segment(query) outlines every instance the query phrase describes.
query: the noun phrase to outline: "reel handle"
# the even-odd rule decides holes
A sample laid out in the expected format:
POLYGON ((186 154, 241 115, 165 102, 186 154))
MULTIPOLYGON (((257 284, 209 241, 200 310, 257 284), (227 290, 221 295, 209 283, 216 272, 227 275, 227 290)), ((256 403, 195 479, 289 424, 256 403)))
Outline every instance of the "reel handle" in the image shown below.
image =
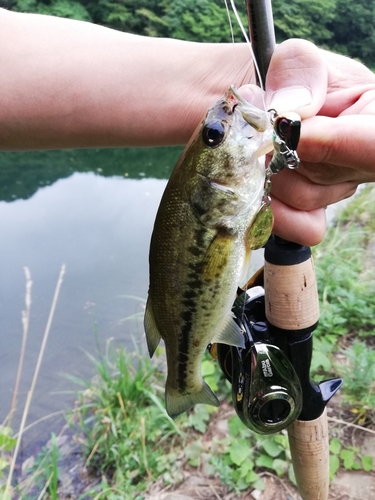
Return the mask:
POLYGON ((265 247, 264 282, 265 296, 265 311, 269 326, 276 339, 278 334, 289 341, 284 345, 300 379, 303 393, 303 408, 298 420, 288 426, 288 434, 294 469, 299 490, 303 500, 327 500, 329 484, 329 443, 327 419, 325 405, 328 400, 318 386, 309 379, 309 373, 312 350, 311 336, 318 323, 319 317, 319 306, 315 271, 310 248, 287 242, 273 235, 265 247), (317 401, 315 394, 317 389, 320 393, 317 401), (304 362, 298 361, 303 353, 304 362), (299 354, 293 353, 296 349, 299 354))

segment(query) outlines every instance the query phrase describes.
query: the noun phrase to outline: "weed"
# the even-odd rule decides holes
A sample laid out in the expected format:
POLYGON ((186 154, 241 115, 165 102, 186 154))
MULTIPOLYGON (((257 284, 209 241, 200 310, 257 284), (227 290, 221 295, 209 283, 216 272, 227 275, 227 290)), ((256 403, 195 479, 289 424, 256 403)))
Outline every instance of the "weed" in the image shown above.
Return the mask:
MULTIPOLYGON (((374 334, 375 326, 375 318, 373 314, 375 307, 375 274, 373 270, 364 268, 364 257, 366 246, 373 234, 372 227, 365 222, 375 220, 375 211, 369 200, 370 191, 366 187, 338 217, 338 222, 335 227, 329 228, 325 240, 313 250, 320 301, 320 315, 319 324, 314 334, 314 353, 311 368, 313 374, 332 374, 336 369, 337 364, 334 360, 334 354, 339 351, 345 337, 350 335, 358 337, 368 337, 374 334)), ((346 382, 341 392, 346 392, 346 382)))
POLYGON ((222 399, 227 399, 231 397, 231 385, 225 377, 222 371, 219 366, 218 362, 214 362, 211 356, 207 352, 203 360, 201 367, 201 372, 203 377, 205 381, 216 394, 222 399))
POLYGON ((364 470, 365 472, 369 472, 373 470, 373 460, 371 456, 361 456, 359 448, 351 446, 352 447, 344 447, 341 443, 339 439, 336 437, 330 441, 330 475, 332 480, 341 466, 347 470, 364 470))
POLYGON ((2 498, 5 500, 11 497, 7 495, 5 482, 12 458, 12 452, 16 446, 17 440, 12 437, 12 432, 10 428, 11 427, 0 425, 0 494, 3 494, 2 498))
MULTIPOLYGON (((1 460, 0 461, 0 480, 5 476, 5 481, 0 481, 0 490, 3 494, 3 500, 7 500, 12 498, 13 490, 12 483, 18 452, 20 447, 28 413, 34 392, 39 373, 40 368, 50 331, 59 294, 65 272, 65 265, 63 264, 60 270, 50 310, 33 376, 23 412, 19 431, 16 439, 11 437, 11 433, 10 426, 1 426, 0 441, 1 460)), ((31 276, 28 268, 25 268, 26 287, 25 300, 25 309, 22 313, 23 333, 22 345, 12 402, 10 412, 7 420, 10 425, 16 406, 24 358, 26 341, 28 332, 30 318, 31 296, 31 289, 32 285, 31 276)), ((51 486, 50 491, 52 500, 58 497, 54 494, 57 490, 57 480, 53 475, 54 473, 57 479, 57 455, 49 482, 51 486)))
MULTIPOLYGON (((236 416, 230 417, 225 437, 213 437, 210 426, 217 409, 198 404, 193 410, 174 421, 169 418, 164 407, 165 366, 156 365, 140 354, 129 355, 122 349, 115 350, 109 343, 107 353, 98 360, 90 356, 98 374, 91 383, 76 379, 84 388, 79 397, 79 405, 71 415, 71 421, 83 434, 83 446, 88 465, 101 479, 98 485, 84 495, 97 500, 142 499, 146 488, 158 478, 165 484, 172 485, 182 480, 184 466, 200 468, 206 475, 217 475, 225 485, 239 494, 250 487, 260 490, 264 488, 263 476, 269 473, 294 480, 286 431, 270 436, 260 436, 247 429, 236 416)), ((330 230, 324 242, 314 250, 322 312, 319 326, 314 335, 313 373, 338 373, 346 379, 342 392, 344 401, 355 414, 359 424, 370 416, 374 407, 375 353, 362 340, 352 343, 352 337, 369 336, 374 331, 375 281, 374 273, 363 269, 363 253, 357 249, 365 248, 370 238, 366 221, 375 221, 375 216, 367 217, 372 204, 356 201, 361 213, 357 216, 350 216, 350 211, 340 219, 340 225, 330 230), (346 356, 347 364, 340 366, 334 356, 341 351, 346 356)), ((331 476, 335 474, 338 468, 372 470, 372 457, 361 456, 360 448, 345 446, 335 437, 331 442, 331 476)), ((202 375, 219 398, 231 401, 231 388, 217 364, 208 356, 202 361, 202 375)), ((56 498, 58 475, 57 465, 58 455, 49 450, 49 457, 45 459, 47 475, 43 480, 49 489, 50 498, 56 498)), ((14 447, 14 442, 5 428, 0 428, 0 441, 4 449, 14 447)), ((157 349, 157 362, 162 359, 157 349)))
MULTIPOLYGON (((107 354, 100 362, 91 357, 98 374, 93 385, 88 385, 80 398, 80 405, 74 413, 74 421, 78 423, 84 434, 84 447, 88 465, 101 472, 108 484, 115 484, 117 489, 129 495, 143 490, 149 481, 160 475, 166 475, 175 465, 168 455, 174 453, 175 446, 182 443, 183 433, 173 420, 166 413, 161 397, 164 392, 163 385, 164 374, 145 357, 137 354, 130 356, 122 349, 116 351, 109 349, 107 354)), ((108 498, 99 496, 96 498, 108 498)))
POLYGON ((367 347, 365 343, 357 340, 355 340, 352 345, 342 351, 348 363, 346 364, 336 363, 336 368, 338 372, 345 380, 345 391, 343 395, 344 402, 352 408, 352 412, 356 414, 356 421, 361 424, 365 423, 368 417, 374 414, 375 404, 375 351, 367 347))
POLYGON ((375 190, 374 184, 367 184, 356 196, 352 198, 351 202, 342 210, 338 216, 340 223, 349 224, 355 224, 356 226, 364 228, 368 234, 373 235, 375 232, 375 224, 373 198, 375 190))
POLYGON ((54 432, 51 437, 51 460, 49 470, 50 468, 50 473, 48 477, 49 484, 48 489, 52 500, 58 500, 57 493, 59 475, 58 470, 58 455, 59 455, 57 446, 56 441, 56 437, 54 432))
MULTIPOLYGON (((281 477, 288 473, 290 458, 288 439, 285 433, 265 436, 258 435, 246 428, 235 415, 229 421, 229 435, 221 440, 214 440, 209 451, 209 460, 222 482, 238 493, 250 487, 260 490, 264 489, 264 482, 260 475, 263 470, 269 470, 281 477)), ((191 459, 189 464, 193 465, 191 459)))
POLYGON ((375 306, 375 277, 373 273, 361 276, 363 268, 363 253, 357 250, 365 245, 366 231, 358 229, 351 225, 346 227, 344 232, 343 226, 339 225, 331 231, 327 238, 314 252, 316 267, 316 272, 319 294, 321 298, 321 315, 316 335, 322 335, 333 344, 337 337, 348 333, 355 332, 360 335, 368 335, 372 333, 375 327, 375 319, 372 312, 375 306))
POLYGON ((56 436, 53 432, 48 445, 44 446, 27 471, 27 479, 21 484, 17 486, 19 498, 30 498, 30 492, 35 493, 35 489, 40 492, 38 498, 42 498, 44 493, 48 492, 50 500, 58 500, 58 490, 59 478, 58 461, 60 455, 57 444, 56 436))

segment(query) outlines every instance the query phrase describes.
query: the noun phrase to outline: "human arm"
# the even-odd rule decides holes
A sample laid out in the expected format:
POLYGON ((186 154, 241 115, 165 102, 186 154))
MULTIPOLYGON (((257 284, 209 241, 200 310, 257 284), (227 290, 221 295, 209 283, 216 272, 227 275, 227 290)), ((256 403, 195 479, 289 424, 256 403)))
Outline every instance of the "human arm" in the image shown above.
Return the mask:
POLYGON ((49 16, 16 13, 0 9, 0 96, 0 150, 56 149, 64 148, 169 145, 186 143, 209 107, 221 97, 230 84, 240 85, 252 80, 253 72, 247 47, 243 44, 205 44, 169 39, 143 37, 113 30, 89 23, 49 16))

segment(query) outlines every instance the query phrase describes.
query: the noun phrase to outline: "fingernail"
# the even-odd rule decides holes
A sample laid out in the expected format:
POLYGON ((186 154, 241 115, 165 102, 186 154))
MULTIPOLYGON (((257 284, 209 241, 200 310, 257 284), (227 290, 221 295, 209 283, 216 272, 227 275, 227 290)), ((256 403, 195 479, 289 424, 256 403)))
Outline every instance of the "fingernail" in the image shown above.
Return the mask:
POLYGON ((312 95, 310 89, 306 87, 300 86, 291 86, 276 91, 271 97, 268 107, 275 109, 279 112, 286 111, 297 111, 299 109, 312 103, 312 95))

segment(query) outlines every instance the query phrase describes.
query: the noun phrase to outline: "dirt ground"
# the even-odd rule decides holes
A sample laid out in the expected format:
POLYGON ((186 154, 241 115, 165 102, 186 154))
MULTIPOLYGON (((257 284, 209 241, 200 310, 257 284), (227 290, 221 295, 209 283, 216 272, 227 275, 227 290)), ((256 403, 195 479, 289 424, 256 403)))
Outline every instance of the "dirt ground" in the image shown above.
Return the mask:
MULTIPOLYGON (((251 490, 244 492, 239 498, 234 491, 230 492, 216 477, 208 477, 203 470, 198 470, 186 465, 183 475, 183 481, 177 485, 165 487, 162 480, 156 480, 146 493, 145 500, 292 500, 302 500, 296 488, 285 478, 281 479, 269 472, 259 473, 265 481, 266 487, 264 491, 251 490)), ((84 460, 80 452, 80 439, 72 435, 70 430, 66 430, 56 439, 60 454, 59 468, 60 474, 59 500, 77 499, 95 485, 100 483, 100 477, 91 477, 85 465, 84 460)), ((375 472, 353 471, 347 471, 340 469, 330 486, 329 500, 368 500, 375 499, 375 472)), ((375 461, 375 434, 371 434, 356 428, 347 426, 345 430, 345 441, 361 449, 361 455, 371 455, 375 461)), ((211 439, 212 433, 218 434, 223 431, 223 426, 219 427, 223 419, 217 418, 218 428, 210 428, 206 434, 202 436, 202 440, 211 439)), ((24 473, 33 463, 35 457, 30 457, 23 463, 18 480, 26 479, 24 473)), ((333 428, 339 424, 331 420, 328 425, 333 428)), ((33 493, 27 498, 37 498, 40 492, 33 493)), ((224 417, 228 419, 228 409, 223 409, 224 417)), ((331 408, 330 414, 335 414, 335 408, 331 408)), ((89 494, 86 499, 93 498, 89 494)))
MULTIPOLYGON (((218 479, 209 477, 195 471, 185 471, 185 480, 174 488, 164 488, 158 481, 152 486, 145 500, 239 500, 306 500, 301 498, 296 487, 286 478, 279 478, 275 475, 268 472, 259 473, 265 481, 266 486, 264 491, 250 490, 244 493, 239 497, 233 492, 229 492, 226 487, 222 485, 218 479)), ((370 472, 358 471, 348 471, 340 469, 331 484, 328 500, 370 500, 375 499, 375 471, 370 472)), ((372 456, 375 464, 375 434, 364 431, 346 424, 344 434, 345 443, 360 448, 362 456, 372 456)), ((333 429, 337 425, 337 407, 333 404, 329 411, 330 417, 329 427, 333 429)), ((210 431, 218 434, 218 430, 210 431)))

